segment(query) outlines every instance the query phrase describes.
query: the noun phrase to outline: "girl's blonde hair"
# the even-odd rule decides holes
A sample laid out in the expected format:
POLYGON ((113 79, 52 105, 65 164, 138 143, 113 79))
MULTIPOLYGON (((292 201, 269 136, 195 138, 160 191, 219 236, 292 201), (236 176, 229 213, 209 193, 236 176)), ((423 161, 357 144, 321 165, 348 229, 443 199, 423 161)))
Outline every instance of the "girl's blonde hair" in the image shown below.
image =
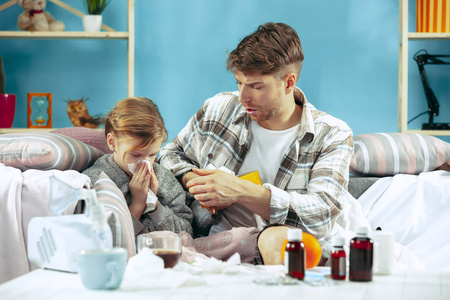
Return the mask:
POLYGON ((150 99, 143 97, 128 97, 118 102, 112 110, 107 115, 105 123, 105 135, 112 133, 118 138, 122 135, 128 135, 141 140, 142 142, 128 150, 127 152, 132 150, 146 148, 156 141, 162 139, 163 142, 167 141, 168 135, 163 119, 157 107, 150 99))

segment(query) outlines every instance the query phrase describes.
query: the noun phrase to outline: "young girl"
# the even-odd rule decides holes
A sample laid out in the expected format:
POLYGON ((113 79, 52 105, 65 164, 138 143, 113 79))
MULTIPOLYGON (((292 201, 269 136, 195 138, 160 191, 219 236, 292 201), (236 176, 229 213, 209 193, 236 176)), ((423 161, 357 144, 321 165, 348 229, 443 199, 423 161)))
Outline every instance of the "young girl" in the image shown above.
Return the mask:
POLYGON ((156 105, 149 99, 142 97, 131 97, 120 101, 107 115, 105 126, 105 133, 108 146, 113 153, 104 155, 97 160, 94 165, 82 172, 91 178, 92 183, 96 182, 100 173, 104 171, 123 193, 133 218, 136 235, 148 231, 154 231, 169 230, 177 233, 185 231, 192 235, 191 221, 193 217, 192 212, 185 203, 186 193, 171 171, 158 164, 155 160, 163 142, 167 141, 167 132, 162 118, 156 105), (157 202, 148 204, 147 197, 157 202))

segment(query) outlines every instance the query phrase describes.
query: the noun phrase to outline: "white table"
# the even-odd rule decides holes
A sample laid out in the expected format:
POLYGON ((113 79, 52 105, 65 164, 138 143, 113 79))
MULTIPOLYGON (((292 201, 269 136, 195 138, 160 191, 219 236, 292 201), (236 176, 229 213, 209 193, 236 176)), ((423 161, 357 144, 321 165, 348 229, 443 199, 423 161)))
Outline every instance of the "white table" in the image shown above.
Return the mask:
POLYGON ((432 272, 402 271, 389 276, 374 276, 373 281, 364 283, 356 282, 326 280, 332 285, 322 286, 313 286, 303 283, 296 285, 260 285, 253 282, 255 276, 251 274, 228 275, 224 274, 207 274, 200 275, 208 284, 174 288, 128 288, 122 284, 121 289, 110 291, 92 291, 84 288, 77 274, 73 274, 47 270, 36 270, 0 285, 0 299, 4 300, 17 299, 44 299, 48 300, 57 299, 67 300, 74 299, 88 300, 93 299, 97 300, 104 299, 112 300, 117 299, 153 299, 230 299, 234 300, 243 299, 247 300, 256 299, 312 299, 316 300, 323 299, 329 300, 342 299, 392 299, 399 300, 424 299, 428 300, 441 299, 450 299, 450 272, 432 272))

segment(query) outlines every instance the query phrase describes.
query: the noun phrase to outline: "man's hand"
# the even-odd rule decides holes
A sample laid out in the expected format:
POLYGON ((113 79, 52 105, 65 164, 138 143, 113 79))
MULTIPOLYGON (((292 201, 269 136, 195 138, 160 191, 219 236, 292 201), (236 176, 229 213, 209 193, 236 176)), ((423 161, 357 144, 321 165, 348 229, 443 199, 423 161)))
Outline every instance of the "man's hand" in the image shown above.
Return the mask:
POLYGON ((191 194, 204 206, 214 208, 215 210, 228 207, 236 203, 240 203, 255 213, 267 220, 270 218, 270 190, 246 180, 237 177, 217 169, 212 170, 208 169, 193 169, 194 174, 199 175, 187 181, 186 186, 191 194))
POLYGON ((196 174, 192 171, 188 171, 181 179, 181 182, 180 182, 185 189, 188 190, 187 183, 190 180, 194 178, 198 177, 200 176, 196 174))
MULTIPOLYGON (((181 183, 184 188, 188 190, 189 189, 187 186, 187 182, 194 178, 201 176, 197 174, 192 171, 189 171, 191 172, 187 172, 183 177, 182 176, 181 183)), ((215 214, 217 212, 215 208, 211 207, 204 207, 202 204, 202 208, 207 209, 211 214, 215 214)))
POLYGON ((195 199, 199 201, 203 206, 210 207, 219 207, 225 208, 237 202, 237 198, 240 196, 239 189, 239 183, 235 182, 236 176, 227 173, 216 169, 193 169, 193 173, 199 176, 189 180, 186 184, 186 186, 191 194, 194 194, 195 199))

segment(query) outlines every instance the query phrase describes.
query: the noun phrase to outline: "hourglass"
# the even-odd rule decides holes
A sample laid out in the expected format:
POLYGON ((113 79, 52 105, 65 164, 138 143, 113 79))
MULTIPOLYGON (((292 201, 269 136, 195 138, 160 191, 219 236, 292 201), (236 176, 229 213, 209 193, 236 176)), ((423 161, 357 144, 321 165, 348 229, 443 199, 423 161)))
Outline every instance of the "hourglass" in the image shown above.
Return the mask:
POLYGON ((52 93, 28 93, 28 116, 27 118, 28 128, 52 128, 52 93))

